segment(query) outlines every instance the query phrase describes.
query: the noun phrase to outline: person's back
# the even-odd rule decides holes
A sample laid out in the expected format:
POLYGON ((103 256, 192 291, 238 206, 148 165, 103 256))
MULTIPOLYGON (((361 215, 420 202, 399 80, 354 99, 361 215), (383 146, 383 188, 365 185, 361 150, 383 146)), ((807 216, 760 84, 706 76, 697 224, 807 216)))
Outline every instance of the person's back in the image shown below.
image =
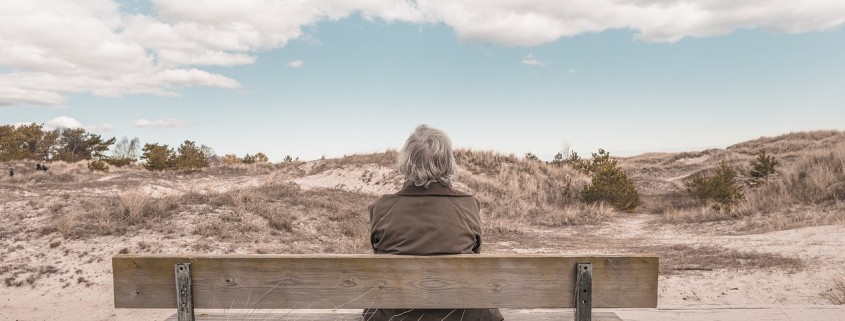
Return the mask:
MULTIPOLYGON (((463 254, 480 254, 482 239, 482 231, 479 212, 479 203, 474 197, 451 189, 451 177, 456 169, 448 137, 440 131, 422 125, 412 134, 399 156, 399 166, 406 179, 405 187, 395 194, 382 196, 369 206, 371 225, 371 243, 375 254, 420 255, 463 254)), ((373 321, 402 320, 472 320, 499 321, 504 319, 497 309, 366 309, 363 319, 373 321)))

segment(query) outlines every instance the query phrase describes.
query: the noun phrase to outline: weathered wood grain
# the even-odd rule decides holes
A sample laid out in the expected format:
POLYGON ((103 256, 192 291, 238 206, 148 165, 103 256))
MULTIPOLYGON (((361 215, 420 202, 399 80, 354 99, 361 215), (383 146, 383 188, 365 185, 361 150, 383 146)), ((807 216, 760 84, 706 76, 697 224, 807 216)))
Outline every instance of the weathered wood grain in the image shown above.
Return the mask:
MULTIPOLYGON (((286 313, 274 312, 268 313, 259 309, 252 313, 222 313, 206 314, 198 313, 196 317, 196 321, 251 321, 255 320, 272 321, 285 321, 289 320, 304 321, 364 321, 360 313, 300 313, 296 312, 286 313)), ((506 321, 563 321, 572 320, 574 316, 572 311, 537 312, 509 311, 503 310, 502 313, 506 321)), ((614 312, 594 312, 592 315, 592 321, 623 321, 614 312)), ((174 315, 164 321, 178 321, 176 315, 174 315)))
POLYGON ((654 254, 615 256, 499 255, 400 256, 392 255, 230 255, 216 256, 120 255, 113 257, 115 308, 176 308, 174 269, 175 263, 192 263, 194 308, 201 309, 356 308, 478 308, 489 307, 512 308, 570 308, 574 306, 575 264, 579 262, 592 262, 593 308, 638 308, 657 307, 658 258, 654 254))

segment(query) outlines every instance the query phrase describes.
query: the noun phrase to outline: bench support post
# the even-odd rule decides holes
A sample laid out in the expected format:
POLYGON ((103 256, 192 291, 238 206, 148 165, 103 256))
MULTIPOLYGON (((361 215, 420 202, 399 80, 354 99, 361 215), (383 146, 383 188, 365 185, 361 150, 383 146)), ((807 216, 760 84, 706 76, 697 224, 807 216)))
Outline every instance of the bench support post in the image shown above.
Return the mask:
POLYGON ((194 321, 194 313, 192 293, 191 263, 179 263, 175 265, 175 274, 177 297, 177 313, 178 321, 194 321))
POLYGON ((578 263, 576 264, 575 311, 575 321, 591 321, 591 309, 592 301, 591 297, 592 291, 592 268, 591 263, 578 263))

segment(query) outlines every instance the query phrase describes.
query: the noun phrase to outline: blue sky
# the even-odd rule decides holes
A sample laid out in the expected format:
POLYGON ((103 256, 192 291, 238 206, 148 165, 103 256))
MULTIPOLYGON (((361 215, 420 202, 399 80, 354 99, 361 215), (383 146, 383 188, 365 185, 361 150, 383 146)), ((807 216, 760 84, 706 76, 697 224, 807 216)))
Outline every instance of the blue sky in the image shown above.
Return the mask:
MULTIPOLYGON (((108 74, 114 67, 104 60, 65 59, 77 65, 69 69, 44 59, 23 63, 8 52, 0 51, 0 81, 10 92, 20 83, 35 85, 22 88, 23 96, 0 92, 0 123, 31 122, 61 124, 75 121, 107 136, 139 137, 143 141, 177 145, 186 138, 212 147, 220 154, 265 152, 276 162, 287 155, 308 159, 398 149, 416 125, 424 123, 445 130, 457 146, 520 154, 531 152, 548 159, 567 144, 583 155, 602 147, 619 156, 651 151, 696 150, 794 131, 845 128, 845 31, 840 23, 829 23, 816 30, 770 30, 764 22, 750 28, 736 27, 721 35, 695 29, 677 37, 645 27, 579 31, 531 41, 537 30, 523 30, 525 37, 504 37, 464 30, 463 24, 447 19, 387 18, 353 10, 342 16, 305 21, 280 44, 271 31, 263 42, 224 44, 205 41, 210 48, 224 47, 227 61, 193 56, 190 61, 178 60, 146 38, 131 35, 133 19, 148 16, 175 27, 184 18, 155 4, 142 2, 139 10, 130 3, 117 3, 119 22, 107 24, 114 34, 132 36, 147 53, 140 58, 115 58, 122 68, 137 63, 150 79, 168 79, 156 84, 119 77, 136 69, 108 74), (24 92, 43 85, 53 93, 24 92), (185 74, 157 74, 167 67, 185 74)), ((72 48, 50 47, 52 55, 75 57, 72 48)), ((0 34, 0 42, 15 43, 11 36, 0 34)), ((106 52, 105 59, 131 49, 106 52)), ((208 34, 225 39, 228 30, 208 34)))

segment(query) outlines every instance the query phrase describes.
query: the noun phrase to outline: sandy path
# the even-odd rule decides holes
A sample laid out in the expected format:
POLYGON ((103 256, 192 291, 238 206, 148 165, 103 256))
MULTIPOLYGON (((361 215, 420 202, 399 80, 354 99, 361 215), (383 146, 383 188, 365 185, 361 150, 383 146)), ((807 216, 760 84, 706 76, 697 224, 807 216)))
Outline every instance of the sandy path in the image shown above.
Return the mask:
POLYGON ((641 252, 652 247, 679 245, 716 247, 743 252, 770 253, 797 258, 805 263, 801 271, 786 271, 778 268, 764 269, 750 269, 741 265, 733 266, 706 266, 710 271, 677 271, 669 275, 661 275, 659 281, 659 307, 702 305, 741 306, 765 304, 799 305, 828 304, 819 294, 830 283, 829 278, 845 266, 845 226, 839 225, 808 227, 798 229, 746 235, 719 235, 703 231, 699 232, 674 225, 654 225, 655 215, 644 214, 626 215, 622 214, 615 221, 590 228, 541 229, 533 232, 539 240, 509 239, 489 247, 488 251, 520 253, 561 253, 602 254, 632 252, 641 252))

